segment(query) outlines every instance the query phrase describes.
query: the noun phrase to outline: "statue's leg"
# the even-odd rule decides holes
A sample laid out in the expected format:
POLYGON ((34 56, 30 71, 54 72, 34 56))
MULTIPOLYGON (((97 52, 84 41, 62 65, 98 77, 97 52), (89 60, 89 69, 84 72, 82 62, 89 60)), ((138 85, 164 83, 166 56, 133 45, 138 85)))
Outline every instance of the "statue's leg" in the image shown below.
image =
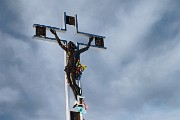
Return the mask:
POLYGON ((73 92, 75 98, 77 101, 77 96, 78 92, 76 90, 75 86, 74 86, 70 76, 70 72, 66 72, 67 78, 69 85, 71 88, 73 92))
POLYGON ((81 96, 81 91, 82 91, 80 87, 76 84, 75 76, 76 76, 75 72, 72 72, 71 75, 71 80, 73 81, 71 81, 76 90, 78 94, 76 94, 81 96))

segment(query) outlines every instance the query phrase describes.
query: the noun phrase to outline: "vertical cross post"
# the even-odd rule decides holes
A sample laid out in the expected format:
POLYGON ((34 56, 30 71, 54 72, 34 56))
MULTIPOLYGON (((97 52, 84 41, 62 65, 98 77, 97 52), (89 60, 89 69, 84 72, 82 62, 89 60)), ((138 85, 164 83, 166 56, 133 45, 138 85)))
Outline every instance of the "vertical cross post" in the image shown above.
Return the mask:
MULTIPOLYGON (((69 110, 70 112, 69 107, 69 87, 66 74, 65 75, 65 83, 64 81, 65 85, 65 97, 66 109, 65 107, 66 111, 66 120, 70 120, 70 114, 69 110)), ((64 68, 67 64, 67 55, 65 51, 64 52, 64 68)), ((67 43, 66 42, 66 44, 67 44, 67 43)))

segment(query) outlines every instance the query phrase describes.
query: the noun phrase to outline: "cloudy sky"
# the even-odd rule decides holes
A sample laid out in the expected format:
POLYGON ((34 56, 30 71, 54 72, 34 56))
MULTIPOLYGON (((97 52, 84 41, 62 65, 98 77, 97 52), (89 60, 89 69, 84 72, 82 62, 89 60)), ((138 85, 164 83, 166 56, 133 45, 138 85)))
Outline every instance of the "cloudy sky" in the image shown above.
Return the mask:
MULTIPOLYGON (((82 63, 88 66, 82 77, 83 93, 86 98, 85 100, 89 107, 88 113, 84 116, 86 120, 179 120, 180 118, 180 58, 180 7, 179 9, 180 1, 176 0, 82 0, 1 0, 0 5, 0 120, 65 120, 64 74, 63 50, 55 43, 48 42, 32 39, 35 31, 32 26, 36 23, 59 27, 63 27, 63 11, 72 16, 78 14, 79 31, 98 34, 106 36, 105 44, 108 49, 104 51, 103 50, 91 49, 81 56, 82 63)), ((60 38, 69 40, 88 42, 88 38, 81 37, 74 34, 74 28, 69 26, 67 32, 58 34, 60 38)), ((73 101, 73 95, 70 100, 73 101)))

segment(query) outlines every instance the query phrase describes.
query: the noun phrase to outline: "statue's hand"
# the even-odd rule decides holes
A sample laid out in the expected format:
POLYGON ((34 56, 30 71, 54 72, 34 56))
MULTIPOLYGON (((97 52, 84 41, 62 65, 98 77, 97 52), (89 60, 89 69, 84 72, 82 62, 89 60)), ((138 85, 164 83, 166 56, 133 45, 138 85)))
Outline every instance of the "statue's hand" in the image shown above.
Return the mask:
POLYGON ((93 36, 89 38, 89 42, 91 43, 93 41, 94 37, 93 36))
POLYGON ((55 35, 56 33, 56 32, 54 29, 50 29, 51 33, 55 35))

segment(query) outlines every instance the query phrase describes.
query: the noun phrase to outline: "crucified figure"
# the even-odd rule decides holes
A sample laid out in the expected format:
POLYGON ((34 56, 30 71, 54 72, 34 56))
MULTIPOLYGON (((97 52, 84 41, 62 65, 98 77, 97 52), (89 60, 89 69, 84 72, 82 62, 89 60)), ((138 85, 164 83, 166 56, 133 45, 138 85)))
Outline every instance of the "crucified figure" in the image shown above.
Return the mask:
POLYGON ((55 30, 54 29, 50 29, 51 33, 55 35, 55 37, 61 48, 65 50, 67 55, 67 64, 64 71, 66 72, 68 83, 72 90, 75 98, 77 101, 77 95, 80 95, 81 97, 82 93, 81 89, 76 83, 76 79, 75 81, 76 73, 76 65, 80 56, 80 54, 88 50, 90 46, 92 41, 93 41, 93 37, 90 37, 89 40, 88 45, 86 47, 82 48, 79 51, 77 48, 75 44, 71 41, 68 42, 67 46, 63 45, 61 42, 61 41, 57 35, 55 30))

